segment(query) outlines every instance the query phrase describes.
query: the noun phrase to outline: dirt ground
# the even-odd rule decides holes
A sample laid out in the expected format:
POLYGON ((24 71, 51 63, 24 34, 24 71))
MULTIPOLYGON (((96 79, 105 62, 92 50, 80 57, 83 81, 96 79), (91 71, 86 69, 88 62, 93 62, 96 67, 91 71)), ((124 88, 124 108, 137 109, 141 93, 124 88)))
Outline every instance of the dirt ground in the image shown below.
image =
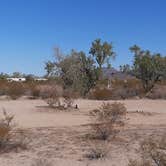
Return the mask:
MULTIPOLYGON (((113 140, 108 143, 109 151, 108 157, 102 160, 97 160, 91 161, 84 157, 89 149, 89 142, 84 137, 88 131, 88 124, 91 122, 88 114, 90 110, 97 108, 105 101, 84 100, 80 99, 74 102, 79 105, 79 110, 69 111, 57 111, 50 109, 44 101, 40 100, 33 100, 21 99, 16 101, 8 100, 0 100, 0 109, 3 108, 9 113, 14 115, 17 127, 23 130, 29 141, 27 150, 18 150, 17 152, 13 151, 8 153, 4 153, 0 154, 0 166, 33 166, 34 161, 40 158, 46 159, 51 162, 52 162, 53 166, 127 166, 129 159, 135 158, 138 156, 137 151, 139 142, 145 138, 151 136, 166 133, 166 100, 149 100, 145 99, 139 100, 129 100, 117 101, 124 103, 127 108, 127 117, 126 124, 115 140, 113 140)), ((48 166, 46 165, 39 165, 42 166, 48 166)), ((106 101, 111 102, 115 101, 106 101)))

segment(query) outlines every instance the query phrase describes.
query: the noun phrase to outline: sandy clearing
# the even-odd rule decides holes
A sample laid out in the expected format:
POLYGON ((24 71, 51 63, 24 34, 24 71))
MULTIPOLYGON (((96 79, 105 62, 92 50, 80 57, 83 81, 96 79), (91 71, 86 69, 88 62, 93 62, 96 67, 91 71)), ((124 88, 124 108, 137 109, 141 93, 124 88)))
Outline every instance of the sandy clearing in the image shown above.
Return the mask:
MULTIPOLYGON (((65 112, 60 112, 49 109, 44 101, 40 100, 33 100, 21 99, 14 101, 0 100, 0 108, 5 108, 7 112, 15 115, 15 121, 18 123, 18 127, 24 128, 30 142, 29 149, 24 151, 21 150, 17 153, 13 151, 6 153, 0 155, 0 166, 32 166, 31 163, 38 158, 44 158, 53 162, 53 166, 123 166, 127 166, 128 160, 131 158, 137 158, 136 148, 138 145, 139 141, 150 135, 154 134, 157 135, 165 133, 166 129, 166 100, 127 100, 117 101, 125 104, 129 113, 127 115, 127 123, 121 133, 120 131, 119 138, 114 142, 110 142, 111 147, 110 150, 109 155, 106 160, 96 161, 90 161, 84 158, 83 154, 87 153, 87 148, 89 148, 89 143, 87 140, 83 140, 82 137, 87 133, 89 120, 88 112, 93 109, 98 108, 104 101, 86 100, 80 99, 75 102, 79 105, 79 111, 65 112)), ((106 101, 110 103, 115 101, 106 101)))
MULTIPOLYGON (((89 123, 88 111, 99 107, 103 102, 104 101, 88 100, 80 99, 75 101, 79 106, 79 111, 65 112, 55 112, 45 107, 48 105, 43 101, 41 100, 31 100, 21 99, 19 100, 14 101, 10 100, 9 101, 1 100, 0 103, 0 108, 5 108, 7 112, 9 112, 14 115, 15 115, 15 120, 17 124, 21 127, 26 128, 39 127, 43 127, 74 126, 81 125, 89 123)), ((134 111, 138 111, 151 112, 158 113, 154 116, 140 116, 131 114, 131 116, 129 113, 129 119, 131 119, 127 122, 130 124, 161 124, 159 125, 165 124, 166 120, 166 101, 164 100, 148 100, 145 99, 141 100, 126 100, 118 101, 116 102, 121 102, 125 104, 129 112, 134 111)), ((113 101, 106 101, 109 102, 115 102, 113 101)))

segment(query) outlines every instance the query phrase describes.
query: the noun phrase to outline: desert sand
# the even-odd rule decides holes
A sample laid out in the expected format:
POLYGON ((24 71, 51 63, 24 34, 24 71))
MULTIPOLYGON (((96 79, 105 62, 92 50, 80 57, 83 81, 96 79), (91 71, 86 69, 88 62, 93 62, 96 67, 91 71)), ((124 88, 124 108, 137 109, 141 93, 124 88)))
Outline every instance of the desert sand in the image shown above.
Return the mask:
MULTIPOLYGON (((56 111, 47 107, 47 104, 41 100, 36 100, 20 99, 18 100, 0 100, 0 109, 3 108, 9 113, 15 116, 16 129, 22 129, 26 134, 29 141, 27 150, 20 150, 16 152, 14 151, 6 153, 0 154, 0 166, 31 166, 34 161, 39 158, 44 158, 53 163, 53 166, 123 166, 127 166, 128 160, 137 157, 137 149, 139 141, 153 134, 158 135, 166 133, 166 100, 150 100, 146 99, 136 100, 128 100, 116 101, 124 103, 127 108, 127 116, 126 125, 118 135, 116 140, 111 141, 109 151, 109 155, 106 159, 91 161, 84 157, 88 150, 90 144, 83 138, 88 130, 88 124, 90 123, 89 112, 91 110, 99 107, 104 101, 100 101, 80 99, 74 102, 79 105, 79 110, 67 111, 56 111)), ((106 101, 111 102, 115 101, 106 101)))

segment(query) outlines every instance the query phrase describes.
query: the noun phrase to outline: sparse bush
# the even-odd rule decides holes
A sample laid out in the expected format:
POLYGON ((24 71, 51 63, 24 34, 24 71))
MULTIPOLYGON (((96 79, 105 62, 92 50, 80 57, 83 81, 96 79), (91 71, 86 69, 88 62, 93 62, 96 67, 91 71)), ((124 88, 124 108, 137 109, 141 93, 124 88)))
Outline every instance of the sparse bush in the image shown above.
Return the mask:
POLYGON ((63 89, 61 87, 54 85, 55 86, 49 85, 44 85, 40 87, 41 91, 40 94, 42 98, 46 101, 49 106, 55 108, 55 107, 59 107, 61 104, 60 97, 62 97, 63 89))
POLYGON ((22 96, 23 95, 24 95, 25 90, 23 84, 14 82, 13 82, 9 84, 8 93, 7 93, 11 98, 11 99, 15 100, 22 96))
POLYGON ((112 99, 112 93, 110 89, 104 88, 100 89, 102 88, 96 88, 90 92, 89 97, 90 99, 103 100, 108 100, 112 99))
POLYGON ((96 109, 90 112, 91 117, 96 121, 99 122, 112 122, 116 124, 121 123, 123 122, 124 116, 125 114, 126 116, 126 108, 123 103, 117 102, 113 102, 115 103, 103 103, 99 109, 96 109))
POLYGON ((4 118, 0 119, 0 148, 2 148, 6 145, 10 138, 10 132, 12 128, 12 124, 11 124, 13 120, 14 116, 12 115, 8 115, 4 109, 3 112, 3 117, 4 118))
POLYGON ((120 80, 116 79, 112 81, 112 99, 125 99, 132 98, 138 96, 142 96, 144 93, 144 89, 143 91, 142 85, 140 81, 141 80, 136 79, 132 79, 120 80))
POLYGON ((126 107, 121 103, 120 103, 115 102, 111 104, 109 103, 103 103, 103 105, 98 109, 94 110, 90 112, 90 115, 92 119, 91 130, 93 134, 93 137, 96 138, 104 140, 107 140, 110 136, 115 137, 116 133, 118 132, 117 128, 122 126, 124 125, 124 121, 126 113, 126 107))
POLYGON ((38 86, 34 86, 36 87, 31 88, 31 94, 34 99, 41 97, 40 96, 40 88, 38 86))
POLYGON ((110 88, 109 87, 108 89, 106 84, 103 88, 103 85, 101 86, 98 85, 90 92, 88 97, 91 99, 102 100, 114 100, 125 99, 132 98, 138 96, 142 96, 144 92, 142 86, 141 82, 137 79, 129 79, 123 80, 115 79, 111 81, 110 88))
POLYGON ((67 108, 71 108, 72 107, 74 102, 74 98, 75 96, 71 90, 64 90, 63 93, 63 101, 65 105, 67 108))
POLYGON ((5 95, 7 95, 8 84, 7 81, 3 80, 0 80, 0 96, 5 95))
POLYGON ((3 111, 3 118, 0 119, 0 152, 8 152, 12 150, 25 149, 27 149, 27 143, 25 135, 21 132, 20 134, 20 132, 14 133, 13 130, 14 125, 13 122, 14 116, 12 115, 7 114, 7 113, 4 109, 3 111))
POLYGON ((72 108, 74 101, 75 96, 74 95, 72 92, 72 91, 67 90, 63 90, 62 87, 55 85, 48 85, 50 86, 46 85, 48 86, 42 86, 41 89, 41 94, 40 94, 45 101, 46 101, 49 106, 49 107, 59 109, 65 110, 71 108, 72 108))

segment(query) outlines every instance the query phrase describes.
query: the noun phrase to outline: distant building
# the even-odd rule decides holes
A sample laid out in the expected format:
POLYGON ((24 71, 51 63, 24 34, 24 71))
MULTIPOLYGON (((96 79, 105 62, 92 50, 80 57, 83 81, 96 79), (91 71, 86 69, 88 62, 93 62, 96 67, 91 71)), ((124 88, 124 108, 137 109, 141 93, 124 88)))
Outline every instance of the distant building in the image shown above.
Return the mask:
POLYGON ((33 80, 38 81, 47 81, 49 79, 43 78, 36 78, 33 80))
POLYGON ((7 81, 12 82, 25 82, 26 80, 26 78, 7 78, 7 81))

